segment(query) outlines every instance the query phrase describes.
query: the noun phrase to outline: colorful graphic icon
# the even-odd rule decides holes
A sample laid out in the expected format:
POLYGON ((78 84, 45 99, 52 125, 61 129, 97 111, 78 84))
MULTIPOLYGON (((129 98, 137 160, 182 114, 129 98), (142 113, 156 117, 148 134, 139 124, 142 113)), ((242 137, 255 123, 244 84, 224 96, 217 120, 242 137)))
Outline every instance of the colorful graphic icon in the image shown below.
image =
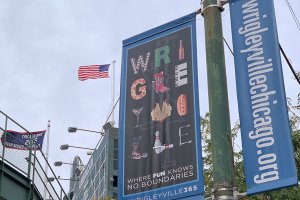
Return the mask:
POLYGON ((171 112, 172 108, 170 104, 165 100, 163 103, 161 109, 159 103, 157 103, 156 102, 155 107, 151 112, 151 118, 153 121, 157 121, 162 122, 168 117, 171 116, 171 112))
POLYGON ((156 154, 158 154, 162 153, 165 149, 169 149, 173 148, 174 145, 173 144, 165 145, 167 144, 162 145, 160 139, 159 135, 159 131, 156 131, 155 134, 155 141, 153 149, 154 149, 156 154))
POLYGON ((137 160, 138 159, 146 158, 149 155, 146 153, 142 153, 138 151, 138 146, 139 148, 140 141, 142 137, 143 136, 136 136, 138 137, 134 137, 131 145, 132 147, 132 152, 130 158, 137 160))
POLYGON ((133 113, 135 114, 137 118, 136 119, 136 126, 134 127, 139 127, 139 120, 140 118, 139 117, 141 112, 143 108, 144 107, 139 107, 141 108, 132 109, 133 113))

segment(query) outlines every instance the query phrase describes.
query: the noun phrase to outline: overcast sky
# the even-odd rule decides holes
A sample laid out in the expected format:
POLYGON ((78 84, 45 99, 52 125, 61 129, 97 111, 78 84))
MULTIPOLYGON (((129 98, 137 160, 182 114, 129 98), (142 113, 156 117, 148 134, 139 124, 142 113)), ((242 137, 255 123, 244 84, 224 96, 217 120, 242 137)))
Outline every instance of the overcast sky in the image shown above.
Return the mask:
MULTIPOLYGON (((75 155, 79 155, 85 163, 89 160, 86 151, 73 149, 62 152, 59 148, 61 144, 67 144, 85 147, 95 147, 100 137, 96 134, 83 132, 71 134, 66 131, 69 126, 100 131, 106 120, 112 106, 111 79, 103 79, 80 81, 76 78, 79 65, 102 64, 112 63, 116 59, 115 93, 116 101, 119 96, 119 87, 120 83, 122 40, 145 31, 200 9, 200 0, 118 0, 47 0, 1 0, 0 5, 0 74, 1 78, 0 89, 0 109, 30 131, 42 130, 47 128, 47 121, 51 119, 50 142, 50 152, 49 159, 50 163, 59 160, 66 162, 71 162, 75 155)), ((300 41, 300 33, 285 2, 276 0, 275 4, 279 37, 280 42, 294 66, 295 70, 300 71, 299 51, 300 41)), ((201 116, 208 111, 208 98, 206 72, 203 16, 197 16, 198 63, 200 103, 201 116)), ((231 119, 232 125, 238 118, 233 58, 226 46, 225 48, 231 119)), ((283 69, 287 96, 295 99, 296 95, 300 92, 300 87, 293 77, 287 65, 283 59, 283 69)), ((223 13, 223 29, 225 38, 231 47, 230 13, 227 4, 223 13)), ((57 174, 65 178, 69 177, 69 166, 54 168, 57 174)), ((289 0, 296 14, 300 18, 300 2, 296 0, 289 0)), ((115 114, 115 119, 118 120, 118 108, 115 114)), ((0 126, 4 126, 2 120, 0 126)))

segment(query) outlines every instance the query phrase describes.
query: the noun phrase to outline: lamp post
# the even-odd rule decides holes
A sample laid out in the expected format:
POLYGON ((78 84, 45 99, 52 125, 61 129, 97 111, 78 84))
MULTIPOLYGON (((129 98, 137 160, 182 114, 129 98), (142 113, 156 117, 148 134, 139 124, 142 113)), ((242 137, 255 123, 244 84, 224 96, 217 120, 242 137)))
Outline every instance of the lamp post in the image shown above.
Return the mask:
MULTIPOLYGON (((79 181, 75 179, 72 179, 60 178, 60 176, 56 177, 58 178, 53 177, 49 177, 47 178, 48 182, 52 182, 56 180, 62 180, 75 181, 79 181)), ((62 199, 62 195, 63 191, 62 193, 63 189, 61 187, 60 195, 60 199, 62 199)))
MULTIPOLYGON (((62 164, 72 165, 74 164, 60 161, 55 161, 54 164, 54 166, 59 166, 57 167, 64 165, 62 164)), ((85 166, 83 165, 78 165, 81 166, 85 166)))
POLYGON ((103 125, 103 128, 104 132, 91 130, 78 128, 76 127, 68 127, 68 132, 70 133, 74 133, 78 130, 83 131, 96 133, 101 134, 103 136, 107 130, 111 128, 112 127, 113 127, 112 123, 111 122, 107 122, 107 123, 103 125))
POLYGON ((103 132, 90 130, 86 129, 82 129, 75 127, 68 127, 68 132, 71 133, 75 133, 77 130, 89 132, 98 133, 102 135, 105 133, 103 132))
MULTIPOLYGON (((68 132, 70 133, 74 133, 78 131, 76 130, 84 131, 88 132, 97 133, 101 135, 100 139, 98 143, 99 145, 99 143, 103 138, 106 131, 112 127, 111 123, 109 122, 107 123, 103 126, 103 128, 104 132, 97 131, 85 129, 83 129, 75 127, 68 127, 68 132)), ((92 152, 96 149, 89 149, 90 151, 87 152, 87 155, 90 156, 94 153, 92 152)), ((62 150, 68 149, 68 147, 62 145, 61 147, 61 151, 62 150)), ((84 149, 88 149, 89 148, 82 148, 84 149)))
POLYGON ((68 144, 64 144, 60 146, 61 151, 62 150, 66 150, 71 147, 72 148, 84 149, 89 150, 96 150, 92 148, 83 147, 73 146, 68 144))
MULTIPOLYGON (((59 180, 73 181, 80 181, 76 179, 60 178, 60 177, 59 175, 57 178, 59 180)), ((52 182, 56 179, 53 177, 48 177, 48 181, 51 182, 52 182)))

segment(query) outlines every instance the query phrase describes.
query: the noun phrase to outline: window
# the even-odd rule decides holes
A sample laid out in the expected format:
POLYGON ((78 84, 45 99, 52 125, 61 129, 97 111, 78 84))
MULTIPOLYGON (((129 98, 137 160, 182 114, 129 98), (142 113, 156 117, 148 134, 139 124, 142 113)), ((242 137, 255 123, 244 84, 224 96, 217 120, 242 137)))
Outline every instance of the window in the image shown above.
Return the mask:
POLYGON ((114 170, 118 170, 118 160, 113 160, 113 168, 114 170))
POLYGON ((113 179, 113 187, 117 187, 118 185, 118 176, 115 176, 114 174, 113 179))
POLYGON ((118 149, 118 139, 114 139, 114 148, 117 149, 118 149))
POLYGON ((117 159, 118 159, 118 150, 116 149, 114 149, 114 157, 112 158, 117 159))

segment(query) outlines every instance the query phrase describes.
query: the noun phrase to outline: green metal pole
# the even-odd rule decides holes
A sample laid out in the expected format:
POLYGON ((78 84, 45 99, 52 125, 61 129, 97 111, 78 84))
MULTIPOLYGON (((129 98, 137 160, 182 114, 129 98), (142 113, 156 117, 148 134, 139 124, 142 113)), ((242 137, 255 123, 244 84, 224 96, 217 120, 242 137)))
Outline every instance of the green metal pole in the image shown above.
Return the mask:
POLYGON ((6 115, 5 118, 5 124, 3 141, 2 157, 1 171, 0 182, 0 196, 2 196, 3 179, 4 174, 3 170, 4 172, 4 166, 5 158, 4 160, 5 152, 5 148, 7 135, 6 130, 7 132, 7 127, 8 119, 6 115))
MULTIPOLYGON (((30 200, 31 198, 30 199, 32 191, 33 190, 31 182, 31 168, 32 162, 31 164, 32 156, 33 141, 33 137, 32 139, 33 136, 32 133, 30 133, 30 137, 29 142, 30 140, 29 147, 28 163, 28 174, 27 176, 30 181, 29 180, 29 185, 30 191, 29 189, 28 198, 26 199, 30 200)), ((28 149, 28 146, 27 147, 28 149)))
POLYGON ((221 17, 222 7, 217 0, 202 0, 203 5, 202 12, 204 16, 205 32, 206 55, 209 101, 210 122, 212 147, 213 175, 214 195, 215 199, 233 199, 233 155, 231 133, 228 99, 226 72, 225 65, 222 25, 221 17))

